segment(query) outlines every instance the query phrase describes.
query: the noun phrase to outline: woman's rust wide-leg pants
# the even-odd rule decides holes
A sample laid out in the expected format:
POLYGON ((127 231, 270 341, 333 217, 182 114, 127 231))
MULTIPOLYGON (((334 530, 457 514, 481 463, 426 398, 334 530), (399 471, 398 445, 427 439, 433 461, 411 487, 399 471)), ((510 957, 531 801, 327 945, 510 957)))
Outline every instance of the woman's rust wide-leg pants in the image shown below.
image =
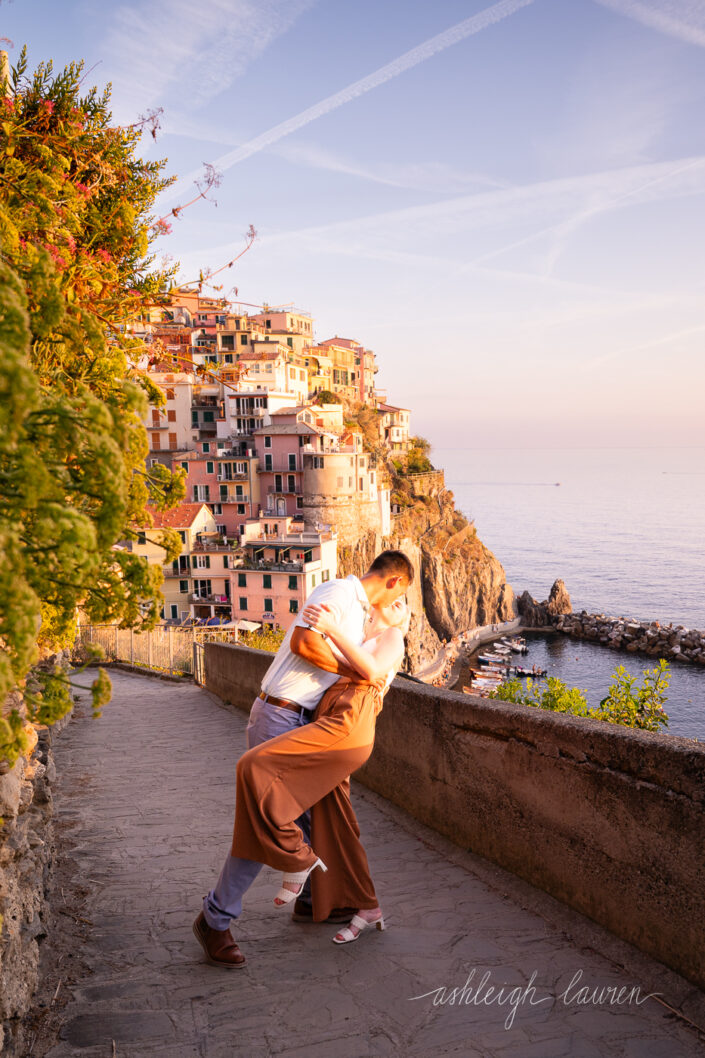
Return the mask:
POLYGON ((375 908, 378 904, 350 795, 349 776, 367 760, 373 749, 376 714, 382 705, 379 693, 371 684, 341 679, 328 690, 318 707, 314 721, 248 750, 237 764, 236 808, 232 855, 260 862, 286 872, 304 871, 320 856, 329 872, 314 871, 311 876, 314 920, 325 920, 333 907, 375 908), (306 843, 294 820, 311 808, 311 848, 306 843))

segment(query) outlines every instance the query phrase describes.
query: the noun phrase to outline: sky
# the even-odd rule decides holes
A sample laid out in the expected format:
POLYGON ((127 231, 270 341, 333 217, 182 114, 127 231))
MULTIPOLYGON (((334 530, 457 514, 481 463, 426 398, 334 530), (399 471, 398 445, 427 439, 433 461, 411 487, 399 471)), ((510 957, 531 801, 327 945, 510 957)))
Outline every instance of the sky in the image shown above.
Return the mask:
POLYGON ((179 178, 157 206, 160 214, 189 198, 206 161, 222 173, 214 199, 185 210, 157 248, 177 261, 184 282, 223 264, 241 250, 250 223, 259 234, 251 250, 226 274, 225 295, 247 304, 293 305, 314 315, 316 338, 351 337, 377 352, 379 384, 391 402, 412 409, 412 429, 440 447, 692 446, 705 444, 705 0, 333 0, 0 0, 0 36, 11 38, 10 62, 27 42, 30 62, 85 60, 91 84, 110 83, 116 121, 130 124, 151 108, 164 108, 157 138, 143 137, 144 157, 168 159, 167 171, 179 178))

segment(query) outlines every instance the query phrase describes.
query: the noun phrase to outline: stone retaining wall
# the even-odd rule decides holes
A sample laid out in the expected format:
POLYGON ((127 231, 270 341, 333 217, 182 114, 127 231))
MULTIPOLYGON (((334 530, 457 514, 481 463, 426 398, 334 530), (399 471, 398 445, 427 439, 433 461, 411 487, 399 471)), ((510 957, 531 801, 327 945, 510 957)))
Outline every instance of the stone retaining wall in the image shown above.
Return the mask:
POLYGON ((28 757, 19 759, 12 768, 0 776, 0 1053, 10 1056, 17 1051, 20 1018, 29 1009, 37 984, 39 956, 39 940, 45 933, 44 918, 46 891, 54 852, 51 785, 55 777, 52 749, 52 739, 68 721, 66 717, 51 729, 40 725, 35 726, 36 743, 28 757))
MULTIPOLYGON (((663 734, 654 734, 424 687, 397 679, 392 686, 379 719, 374 755, 355 778, 460 845, 493 861, 578 910, 705 989, 705 748, 696 742, 663 734)), ((205 647, 206 688, 239 708, 249 709, 272 655, 242 647, 209 643, 205 647)))
POLYGON ((643 653, 649 656, 674 661, 685 661, 705 665, 705 631, 689 630, 682 626, 662 625, 658 622, 647 622, 582 612, 578 614, 561 614, 552 621, 555 629, 574 638, 597 642, 611 649, 643 653))

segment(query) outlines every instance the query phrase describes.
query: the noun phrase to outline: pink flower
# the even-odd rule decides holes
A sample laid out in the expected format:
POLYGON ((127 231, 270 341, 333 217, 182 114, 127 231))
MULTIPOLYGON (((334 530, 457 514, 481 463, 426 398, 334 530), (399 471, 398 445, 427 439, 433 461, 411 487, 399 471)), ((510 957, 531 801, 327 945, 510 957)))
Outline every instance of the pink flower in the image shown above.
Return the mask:
POLYGON ((172 230, 172 225, 163 218, 161 218, 153 224, 153 228, 156 233, 160 235, 165 234, 170 234, 172 230))
POLYGON ((96 256, 98 256, 104 263, 108 263, 112 261, 112 257, 110 253, 103 249, 98 249, 96 252, 96 256))

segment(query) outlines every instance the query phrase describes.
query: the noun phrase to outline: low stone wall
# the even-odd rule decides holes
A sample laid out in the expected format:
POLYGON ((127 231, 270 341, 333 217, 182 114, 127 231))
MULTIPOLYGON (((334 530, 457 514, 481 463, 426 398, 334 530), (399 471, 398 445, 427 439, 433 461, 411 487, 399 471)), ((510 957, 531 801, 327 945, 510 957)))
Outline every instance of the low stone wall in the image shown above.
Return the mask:
POLYGON ((583 611, 577 614, 561 614, 552 621, 556 630, 575 638, 597 642, 612 649, 633 653, 637 652, 671 661, 688 661, 705 666, 705 632, 687 629, 683 626, 663 625, 656 621, 643 622, 600 614, 590 614, 583 611))
MULTIPOLYGON (((375 752, 355 778, 460 845, 493 861, 583 913, 705 989, 705 748, 696 742, 663 734, 654 734, 419 686, 397 679, 390 690, 378 722, 375 752)), ((223 700, 248 710, 272 655, 246 648, 210 643, 205 646, 206 686, 223 700)))
POLYGON ((54 852, 51 785, 56 775, 52 753, 52 739, 68 720, 67 716, 51 729, 43 726, 35 726, 36 744, 27 758, 20 758, 11 769, 0 775, 0 1053, 10 1055, 16 1053, 20 1018, 29 1008, 37 984, 39 956, 39 940, 45 932, 43 917, 48 879, 54 852))

